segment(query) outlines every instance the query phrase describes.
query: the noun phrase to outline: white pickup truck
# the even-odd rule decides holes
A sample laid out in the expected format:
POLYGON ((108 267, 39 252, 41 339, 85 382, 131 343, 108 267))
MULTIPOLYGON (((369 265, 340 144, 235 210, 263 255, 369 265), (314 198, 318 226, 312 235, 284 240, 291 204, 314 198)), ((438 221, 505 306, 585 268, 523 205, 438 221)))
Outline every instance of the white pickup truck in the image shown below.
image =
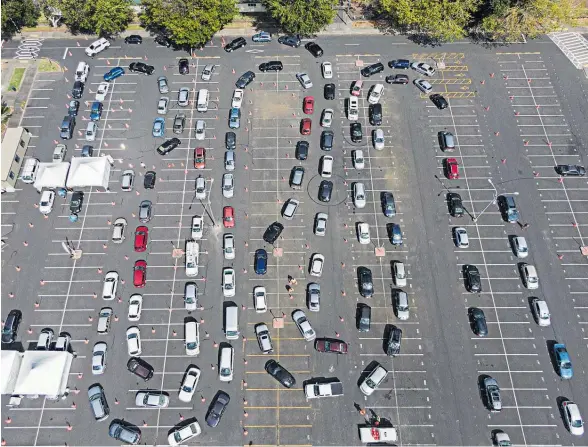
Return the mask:
POLYGON ((313 382, 305 384, 305 394, 308 399, 325 397, 343 396, 343 387, 342 383, 338 380, 334 380, 330 382, 313 382))

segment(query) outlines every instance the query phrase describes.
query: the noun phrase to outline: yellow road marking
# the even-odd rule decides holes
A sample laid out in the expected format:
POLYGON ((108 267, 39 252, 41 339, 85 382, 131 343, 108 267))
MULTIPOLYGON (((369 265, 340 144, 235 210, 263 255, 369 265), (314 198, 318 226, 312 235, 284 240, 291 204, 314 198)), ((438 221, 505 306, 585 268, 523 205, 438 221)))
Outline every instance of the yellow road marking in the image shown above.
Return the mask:
POLYGON ((429 83, 433 85, 440 85, 445 84, 450 85, 461 84, 459 85, 466 84, 471 84, 471 79, 467 78, 465 79, 447 78, 445 79, 433 79, 429 80, 429 83))
POLYGON ((468 66, 466 65, 445 65, 447 66, 443 69, 439 69, 439 71, 445 72, 446 71, 468 71, 468 66))
POLYGON ((437 52, 435 53, 413 53, 412 55, 414 59, 424 59, 428 58, 435 59, 463 59, 466 55, 463 53, 453 53, 437 52))
MULTIPOLYGON (((475 92, 444 92, 443 95, 446 98, 469 98, 474 97, 476 96, 475 92)), ((420 96, 423 100, 424 99, 428 98, 428 95, 422 94, 422 92, 420 96)))

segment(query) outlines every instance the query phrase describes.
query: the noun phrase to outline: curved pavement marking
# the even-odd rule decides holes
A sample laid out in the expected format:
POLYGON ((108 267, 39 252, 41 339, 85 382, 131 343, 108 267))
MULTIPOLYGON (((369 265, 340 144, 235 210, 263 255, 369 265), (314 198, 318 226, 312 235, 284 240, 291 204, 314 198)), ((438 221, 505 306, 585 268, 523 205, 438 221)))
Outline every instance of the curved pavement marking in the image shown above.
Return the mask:
POLYGON ((29 60, 35 58, 37 58, 43 42, 42 43, 43 39, 23 39, 19 45, 15 53, 14 59, 29 60))

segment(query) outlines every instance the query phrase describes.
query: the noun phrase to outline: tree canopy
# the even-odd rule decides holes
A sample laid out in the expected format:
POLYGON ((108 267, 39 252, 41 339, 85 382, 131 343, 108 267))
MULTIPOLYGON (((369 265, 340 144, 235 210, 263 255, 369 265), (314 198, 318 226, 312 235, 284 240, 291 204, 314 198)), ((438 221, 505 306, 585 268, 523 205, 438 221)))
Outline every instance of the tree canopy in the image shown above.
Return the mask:
POLYGON ((23 27, 31 27, 35 26, 40 15, 40 11, 36 4, 31 0, 1 0, 1 29, 3 37, 9 37, 20 32, 23 27))
POLYGON ((264 0, 264 5, 272 18, 277 21, 284 32, 295 34, 300 34, 305 36, 309 36, 315 34, 323 29, 332 22, 336 14, 334 7, 338 4, 338 0, 264 0))

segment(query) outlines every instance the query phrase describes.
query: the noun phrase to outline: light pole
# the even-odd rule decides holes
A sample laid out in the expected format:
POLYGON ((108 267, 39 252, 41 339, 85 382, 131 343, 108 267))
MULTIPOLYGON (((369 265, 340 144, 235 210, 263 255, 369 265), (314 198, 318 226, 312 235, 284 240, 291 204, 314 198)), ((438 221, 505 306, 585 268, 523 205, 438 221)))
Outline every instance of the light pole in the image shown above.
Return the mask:
MULTIPOLYGON (((494 190, 494 195, 492 199, 481 212, 477 216, 472 219, 475 224, 481 215, 482 216, 484 213, 491 205, 496 204, 498 195, 497 189, 493 182, 492 181, 489 177, 488 182, 490 183, 494 190)), ((520 192, 514 192, 510 193, 502 193, 504 194, 508 194, 518 196, 520 192)))

